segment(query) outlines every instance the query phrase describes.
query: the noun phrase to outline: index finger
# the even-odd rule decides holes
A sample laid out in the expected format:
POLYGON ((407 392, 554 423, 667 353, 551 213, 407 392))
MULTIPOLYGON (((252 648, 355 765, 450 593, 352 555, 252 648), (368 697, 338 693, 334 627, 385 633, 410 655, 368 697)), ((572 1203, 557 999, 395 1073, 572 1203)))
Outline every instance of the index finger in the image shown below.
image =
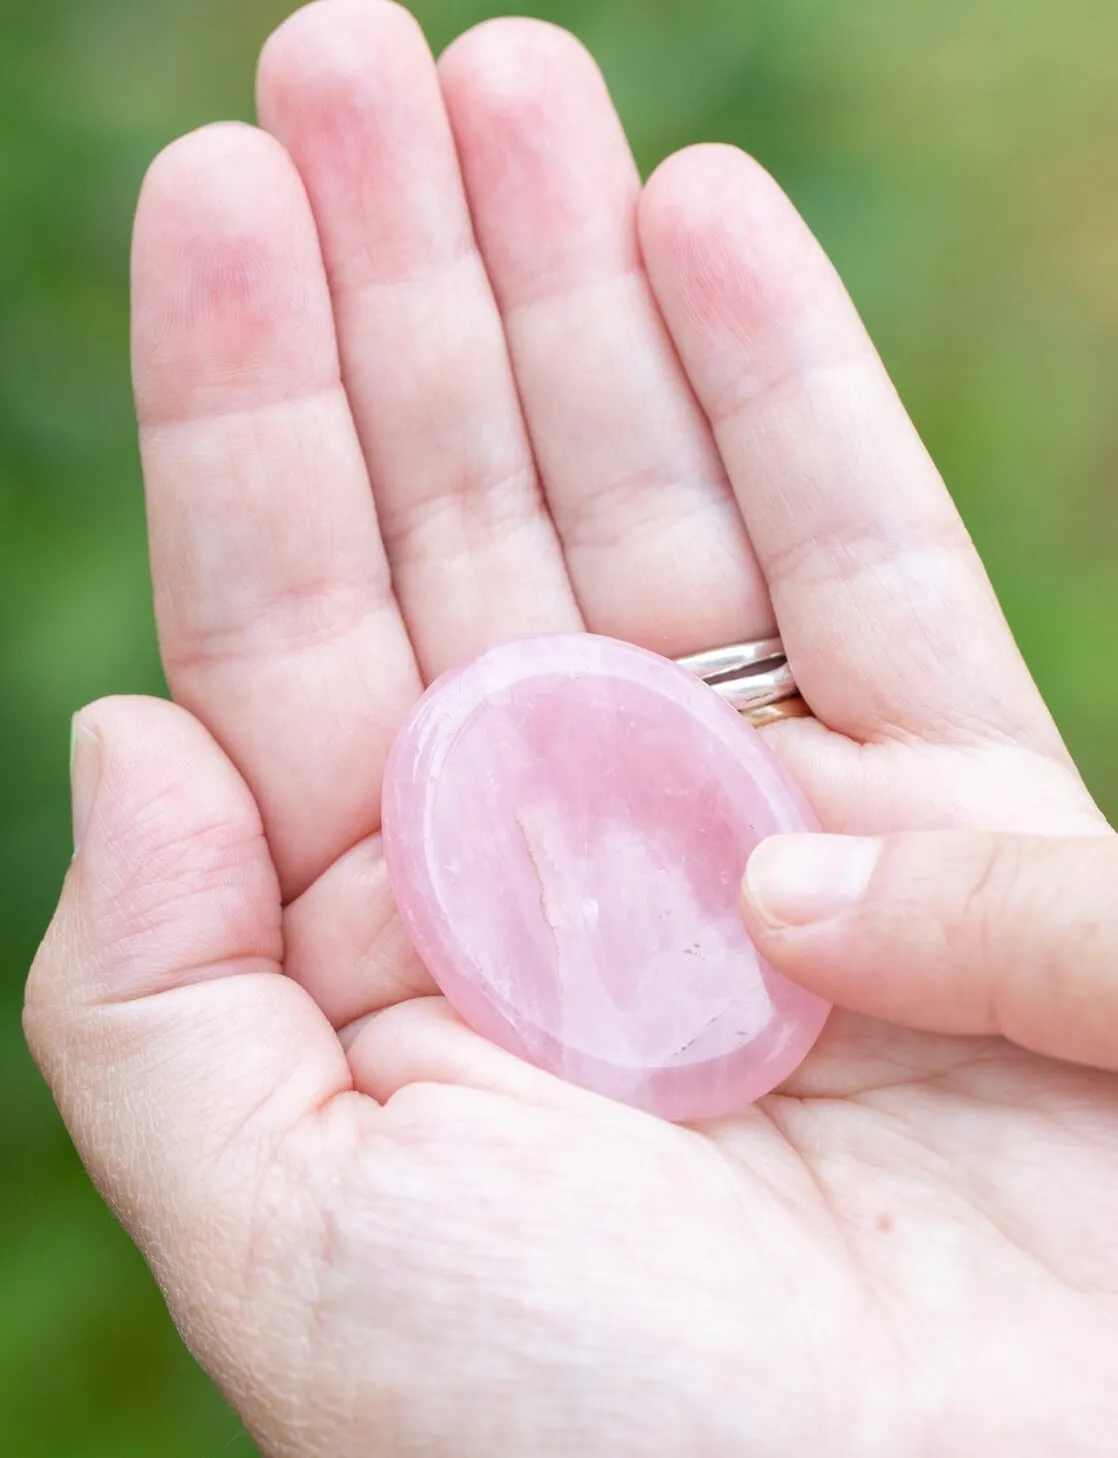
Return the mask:
POLYGON ((290 158, 273 138, 248 127, 218 126, 177 141, 152 165, 137 213, 133 274, 134 367, 157 615, 164 666, 175 699, 205 723, 244 775, 260 807, 286 900, 294 898, 342 853, 378 828, 382 764, 399 724, 422 688, 409 638, 398 611, 365 464, 342 381, 328 287, 307 196, 290 158))

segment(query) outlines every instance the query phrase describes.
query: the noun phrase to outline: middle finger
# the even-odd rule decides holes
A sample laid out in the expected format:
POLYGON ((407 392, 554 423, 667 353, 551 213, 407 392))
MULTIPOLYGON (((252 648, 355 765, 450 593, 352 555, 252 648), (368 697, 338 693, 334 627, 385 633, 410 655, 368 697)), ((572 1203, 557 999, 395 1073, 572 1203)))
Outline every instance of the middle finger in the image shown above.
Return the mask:
POLYGON ((497 308, 477 249, 433 59, 415 20, 396 4, 333 0, 299 11, 272 36, 260 64, 259 103, 262 122, 293 155, 311 198, 331 285, 346 384, 374 488, 378 517, 395 587, 422 670, 428 679, 465 657, 506 637, 579 629, 582 622, 536 473, 497 308))

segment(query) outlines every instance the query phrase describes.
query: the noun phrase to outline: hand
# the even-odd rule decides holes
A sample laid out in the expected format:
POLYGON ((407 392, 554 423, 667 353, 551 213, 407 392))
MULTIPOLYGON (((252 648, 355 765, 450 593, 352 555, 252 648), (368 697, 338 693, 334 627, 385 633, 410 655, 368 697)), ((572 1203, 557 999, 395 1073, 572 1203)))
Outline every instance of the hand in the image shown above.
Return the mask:
POLYGON ((1019 658, 967 537, 833 272, 784 197, 758 167, 731 149, 697 148, 669 160, 643 190, 593 64, 569 37, 535 22, 499 21, 464 36, 435 68, 411 19, 383 2, 330 0, 295 15, 266 47, 259 80, 263 130, 216 127, 177 143, 153 166, 140 207, 135 247, 135 368, 162 652, 176 704, 110 699, 79 716, 74 766, 77 855, 28 988, 27 1033, 91 1173, 149 1259, 186 1338, 269 1454, 685 1458, 1110 1456, 1118 1420, 1118 1084, 1111 1075, 1048 1060, 997 1037, 943 1037, 840 1013, 793 1084, 735 1119, 677 1129, 554 1081, 472 1036, 438 998, 393 917, 377 840, 381 768, 394 733, 425 679, 498 638, 585 626, 674 655, 764 633, 777 621, 816 720, 773 726, 771 738, 833 832, 969 829, 1107 837, 1019 658))

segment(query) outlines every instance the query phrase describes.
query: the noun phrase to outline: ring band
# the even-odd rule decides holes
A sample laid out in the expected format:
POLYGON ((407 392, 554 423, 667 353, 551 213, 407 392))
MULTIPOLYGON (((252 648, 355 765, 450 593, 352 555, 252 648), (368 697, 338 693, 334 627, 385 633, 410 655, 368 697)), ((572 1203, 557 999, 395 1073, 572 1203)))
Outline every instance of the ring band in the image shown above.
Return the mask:
POLYGON ((789 698, 743 713, 742 717, 757 728, 787 719, 812 717, 812 711, 802 696, 797 693, 789 698))
POLYGON ((780 637, 769 638, 730 645, 681 658, 677 663, 700 678, 751 723, 757 727, 788 718, 808 717, 811 711, 799 692, 780 637))
POLYGON ((734 644, 691 655, 677 660, 679 666, 686 668, 708 683, 715 679, 738 674, 775 661, 786 661, 786 654, 781 638, 774 636, 751 642, 734 644))

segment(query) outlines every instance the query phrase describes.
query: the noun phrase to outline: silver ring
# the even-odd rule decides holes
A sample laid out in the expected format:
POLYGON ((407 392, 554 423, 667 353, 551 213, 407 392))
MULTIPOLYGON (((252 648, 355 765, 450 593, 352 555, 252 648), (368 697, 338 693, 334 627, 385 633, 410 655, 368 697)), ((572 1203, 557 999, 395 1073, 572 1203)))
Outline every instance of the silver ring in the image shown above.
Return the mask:
POLYGON ((772 637, 709 650, 676 660, 680 666, 695 674, 745 717, 756 723, 769 723, 781 718, 806 716, 810 711, 800 695, 780 637, 772 637))
POLYGON ((774 660, 786 660, 786 655, 781 638, 775 636, 769 638, 717 648, 678 659, 677 663, 707 682, 731 674, 738 674, 774 660))

